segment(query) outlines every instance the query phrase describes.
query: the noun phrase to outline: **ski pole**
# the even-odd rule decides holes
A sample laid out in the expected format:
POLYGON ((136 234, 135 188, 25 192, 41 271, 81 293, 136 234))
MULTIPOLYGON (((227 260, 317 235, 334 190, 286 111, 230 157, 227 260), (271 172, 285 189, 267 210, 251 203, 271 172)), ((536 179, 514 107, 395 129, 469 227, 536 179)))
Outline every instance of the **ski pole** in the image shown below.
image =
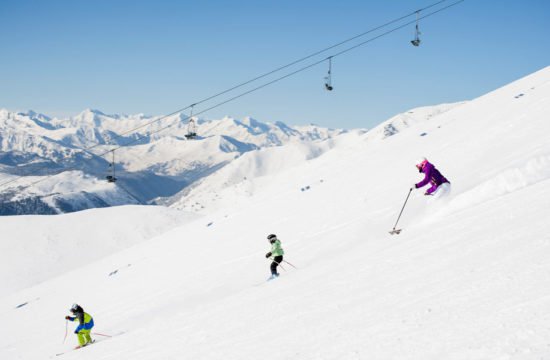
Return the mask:
POLYGON ((64 338, 63 341, 63 345, 65 341, 68 333, 68 320, 66 320, 66 326, 64 338))
MULTIPOLYGON (((296 269, 298 268, 289 262, 283 259, 282 262, 283 262, 291 266, 296 269)), ((273 258, 272 261, 277 263, 280 266, 286 271, 280 262, 276 262, 273 258)))
POLYGON ((112 337, 112 336, 99 333, 95 332, 91 334, 107 337, 112 337))
POLYGON ((284 262, 296 269, 297 269, 297 267, 285 260, 283 260, 284 262))
POLYGON ((391 232, 390 230, 390 234, 398 234, 402 231, 399 229, 400 230, 396 230, 396 227, 405 207, 409 197, 413 189, 414 188, 410 188, 410 189, 407 196, 400 213, 394 226, 392 230, 391 232))

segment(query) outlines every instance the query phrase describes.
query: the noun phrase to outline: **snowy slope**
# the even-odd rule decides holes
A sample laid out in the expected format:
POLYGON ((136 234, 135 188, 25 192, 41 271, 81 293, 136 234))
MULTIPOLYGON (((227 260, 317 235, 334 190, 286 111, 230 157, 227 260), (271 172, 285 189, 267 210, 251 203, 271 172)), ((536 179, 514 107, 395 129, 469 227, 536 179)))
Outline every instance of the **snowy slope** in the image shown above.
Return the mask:
POLYGON ((399 114, 387 120, 372 131, 370 136, 378 137, 382 139, 396 134, 403 130, 422 122, 425 122, 456 107, 466 104, 468 102, 458 102, 460 103, 444 104, 433 106, 429 106, 412 109, 404 113, 399 114))
MULTIPOLYGON (((1 204, 0 215, 14 215, 27 214, 30 209, 35 209, 38 214, 55 214, 85 210, 91 208, 98 208, 128 204, 138 204, 139 200, 123 188, 79 171, 66 171, 49 177, 35 176, 28 176, 18 179, 17 186, 3 191, 0 196, 1 204)), ((11 177, 3 177, 3 182, 11 177)))
POLYGON ((0 299, 0 357, 13 359, 49 359, 62 352, 65 359, 300 359, 548 359, 550 331, 549 238, 550 186, 549 157, 550 67, 383 139, 366 134, 348 141, 301 165, 252 180, 257 191, 245 202, 230 203, 199 220, 41 284, 0 299), (413 163, 418 156, 428 156, 452 182, 453 192, 448 201, 430 202, 418 190, 412 194, 400 224, 404 231, 396 237, 388 235, 411 184, 420 180, 413 163), (72 302, 78 302, 95 317, 95 332, 116 335, 82 350, 70 351, 76 340, 73 334, 62 344, 65 327, 63 318, 72 302), (269 248, 265 236, 273 231, 282 239, 286 258, 299 269, 286 265, 281 278, 266 284, 268 262, 262 257, 269 248), (108 276, 114 267, 122 269, 115 275, 108 276))
POLYGON ((257 190, 261 190, 264 179, 260 178, 270 176, 294 168, 308 166, 309 161, 324 154, 328 151, 351 141, 355 141, 365 132, 356 130, 322 142, 289 144, 281 147, 271 147, 247 153, 237 159, 211 176, 205 178, 201 181, 166 200, 165 204, 175 208, 204 214, 208 214, 215 210, 229 206, 239 206, 242 202, 246 202, 255 195, 257 190))
MULTIPOLYGON (((265 148, 260 151, 250 152, 232 162, 231 164, 216 172, 215 176, 208 176, 161 203, 179 209, 201 213, 207 213, 230 204, 245 201, 254 194, 257 187, 252 179, 277 173, 283 170, 306 164, 306 161, 315 158, 336 147, 355 141, 356 137, 365 134, 365 130, 353 130, 334 138, 330 138, 330 133, 322 133, 323 129, 315 125, 297 127, 301 132, 310 134, 311 138, 317 134, 318 139, 327 139, 321 142, 289 144, 281 148, 265 148)), ((433 118, 465 103, 461 102, 453 104, 444 104, 435 106, 416 108, 390 118, 368 133, 368 139, 384 139, 417 124, 429 122, 433 118)), ((304 184, 304 188, 309 185, 304 184)))
POLYGON ((3 233, 11 236, 4 236, 0 246, 2 261, 0 265, 0 297, 35 284, 97 260, 107 255, 124 249, 159 235, 171 229, 196 219, 197 215, 155 206, 126 206, 103 209, 93 209, 64 216, 38 216, 34 215, 13 217, 0 217, 0 227, 3 233))

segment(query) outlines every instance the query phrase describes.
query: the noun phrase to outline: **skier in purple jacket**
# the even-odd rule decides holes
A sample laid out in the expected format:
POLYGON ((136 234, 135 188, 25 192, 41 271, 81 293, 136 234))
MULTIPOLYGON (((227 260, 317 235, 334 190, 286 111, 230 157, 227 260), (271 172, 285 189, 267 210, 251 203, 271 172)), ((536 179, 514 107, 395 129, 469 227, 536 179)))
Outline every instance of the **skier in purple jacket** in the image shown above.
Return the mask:
POLYGON ((425 175, 424 179, 418 183, 413 186, 416 188, 420 188, 430 183, 431 187, 425 192, 425 195, 434 195, 438 197, 450 191, 450 182, 436 169, 434 165, 429 162, 426 158, 422 158, 417 162, 416 166, 420 173, 424 173, 425 175))

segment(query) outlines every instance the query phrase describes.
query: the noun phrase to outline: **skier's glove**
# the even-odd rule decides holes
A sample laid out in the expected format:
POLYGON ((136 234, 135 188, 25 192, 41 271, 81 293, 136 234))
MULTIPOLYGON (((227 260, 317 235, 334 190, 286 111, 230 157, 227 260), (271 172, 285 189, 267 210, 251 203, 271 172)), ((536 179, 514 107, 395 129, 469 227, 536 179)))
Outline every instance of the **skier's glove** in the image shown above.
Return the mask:
POLYGON ((65 319, 67 320, 71 320, 70 316, 66 316, 65 319))
POLYGON ((272 254, 273 253, 269 252, 266 254, 266 258, 270 258, 272 254))

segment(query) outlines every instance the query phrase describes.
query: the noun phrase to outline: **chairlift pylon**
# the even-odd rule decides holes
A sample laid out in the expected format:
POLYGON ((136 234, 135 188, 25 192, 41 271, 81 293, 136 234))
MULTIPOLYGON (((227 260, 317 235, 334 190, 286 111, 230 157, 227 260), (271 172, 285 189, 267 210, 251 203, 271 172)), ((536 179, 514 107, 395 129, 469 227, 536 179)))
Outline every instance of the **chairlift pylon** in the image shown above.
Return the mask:
POLYGON ((192 104, 194 105, 191 105, 191 109, 189 118, 188 127, 188 131, 185 137, 189 140, 195 139, 197 135, 196 126, 195 119, 194 121, 193 114, 193 109, 196 104, 192 104))
POLYGON ((332 56, 331 56, 329 57, 328 58, 329 66, 327 75, 325 78, 325 89, 329 91, 331 91, 333 90, 332 81, 332 56))
POLYGON ((417 47, 420 45, 421 41, 419 37, 419 36, 421 33, 419 30, 419 17, 420 11, 419 9, 416 13, 416 18, 415 35, 415 39, 413 40, 411 40, 411 44, 416 47, 417 47))

